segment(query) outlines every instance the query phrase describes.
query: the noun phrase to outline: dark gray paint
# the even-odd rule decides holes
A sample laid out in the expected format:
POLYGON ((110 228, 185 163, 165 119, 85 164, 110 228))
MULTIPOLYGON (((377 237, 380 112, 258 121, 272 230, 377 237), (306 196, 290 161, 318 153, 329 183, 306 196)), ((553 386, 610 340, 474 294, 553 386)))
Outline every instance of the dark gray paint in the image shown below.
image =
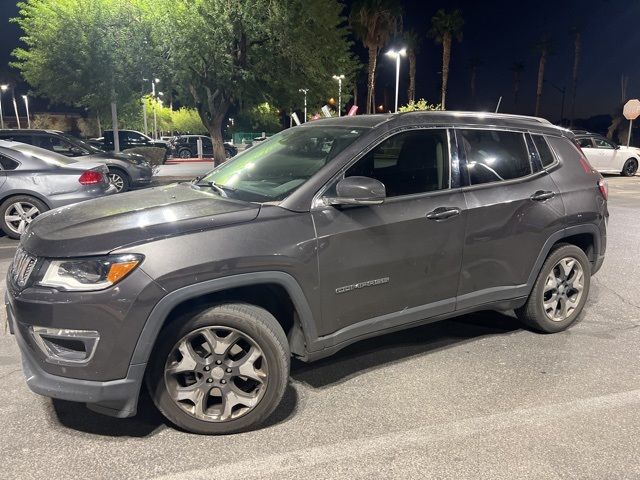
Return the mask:
MULTIPOLYGON (((318 359, 362 338, 479 309, 517 307, 524 303, 545 257, 556 242, 580 232, 592 236, 594 270, 600 267, 606 246, 606 203, 597 190, 598 173, 583 170, 569 139, 572 134, 535 119, 499 115, 438 112, 320 120, 317 124, 335 123, 372 128, 289 197, 278 204, 257 205, 224 199, 206 188, 180 185, 122 195, 109 202, 93 201, 85 211, 72 207, 34 222, 22 246, 34 255, 73 256, 112 252, 144 254, 142 266, 114 288, 92 293, 69 293, 30 287, 20 292, 10 285, 8 301, 20 334, 31 324, 77 328, 94 328, 103 335, 93 361, 82 367, 51 365, 25 344, 41 371, 66 378, 64 386, 76 381, 113 382, 129 376, 132 369, 145 365, 168 314, 180 303, 213 292, 246 285, 273 284, 283 287, 295 305, 297 322, 289 336, 293 353, 305 360, 318 359), (524 179, 470 187, 465 178, 465 155, 451 135, 452 190, 387 199, 382 205, 341 208, 326 205, 319 197, 338 182, 346 168, 385 137, 410 128, 449 128, 450 134, 456 126, 498 128, 546 134, 559 162, 524 179), (337 294, 338 287, 372 281, 372 285, 337 294), (556 195, 541 201, 532 200, 531 195, 552 190, 556 195), (444 210, 456 213, 442 220, 432 214, 444 210)), ((125 416, 135 409, 135 398, 98 401, 101 410, 125 416)), ((68 390, 44 394, 69 397, 68 390)))

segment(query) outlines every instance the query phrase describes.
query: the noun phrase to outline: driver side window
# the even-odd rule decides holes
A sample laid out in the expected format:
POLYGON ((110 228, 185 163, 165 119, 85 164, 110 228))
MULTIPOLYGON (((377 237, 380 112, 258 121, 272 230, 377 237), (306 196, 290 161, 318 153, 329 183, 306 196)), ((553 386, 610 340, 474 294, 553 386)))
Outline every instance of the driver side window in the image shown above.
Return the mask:
POLYGON ((36 146, 67 156, 73 156, 74 154, 71 144, 65 140, 55 136, 49 135, 44 135, 40 136, 36 136, 36 146))
POLYGON ((381 142, 356 163, 347 170, 344 177, 355 176, 363 176, 373 178, 385 184, 387 197, 392 197, 430 192, 449 188, 449 164, 448 137, 445 129, 422 129, 399 133, 381 142))

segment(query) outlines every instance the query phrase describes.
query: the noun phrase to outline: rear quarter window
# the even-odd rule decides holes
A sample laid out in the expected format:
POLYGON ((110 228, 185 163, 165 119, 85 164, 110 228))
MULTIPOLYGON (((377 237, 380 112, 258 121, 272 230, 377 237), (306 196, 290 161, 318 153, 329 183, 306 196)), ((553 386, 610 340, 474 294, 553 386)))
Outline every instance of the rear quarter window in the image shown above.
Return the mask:
POLYGON ((555 162, 555 158, 551 150, 544 137, 540 135, 532 135, 533 140, 536 148, 538 152, 543 167, 547 167, 551 165, 555 162))

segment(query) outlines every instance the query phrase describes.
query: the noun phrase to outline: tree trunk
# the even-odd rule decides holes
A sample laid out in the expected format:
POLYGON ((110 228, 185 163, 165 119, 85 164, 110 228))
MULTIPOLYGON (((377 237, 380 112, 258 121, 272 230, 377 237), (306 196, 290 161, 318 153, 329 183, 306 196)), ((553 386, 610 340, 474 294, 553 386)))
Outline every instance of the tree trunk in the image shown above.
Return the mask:
POLYGON ((119 133, 118 124, 117 109, 117 105, 115 101, 112 101, 111 103, 112 125, 112 129, 114 146, 114 150, 117 154, 120 152, 119 133))
POLYGON ((416 67, 416 55, 414 51, 410 50, 408 55, 409 65, 409 77, 408 98, 408 102, 415 101, 415 89, 416 67))
POLYGON ((375 74, 377 59, 377 48, 373 47, 368 49, 369 55, 368 75, 367 96, 367 100, 366 113, 375 113, 375 74))
POLYGON ((214 161, 216 166, 226 161, 226 157, 222 132, 223 123, 227 113, 228 105, 223 112, 216 112, 216 113, 206 125, 212 140, 214 161))
POLYGON ((539 69, 538 74, 537 85, 536 98, 535 111, 534 116, 539 116, 540 110, 541 99, 543 87, 545 66, 546 62, 547 52, 543 51, 540 58, 539 69))
POLYGON ((578 78, 578 71, 581 54, 581 33, 577 32, 575 36, 574 43, 574 60, 572 80, 572 100, 570 122, 570 128, 573 128, 575 113, 575 106, 576 94, 578 78))
POLYGON ((446 32, 443 36, 443 52, 442 75, 441 100, 441 106, 443 110, 446 109, 446 99, 447 87, 449 72, 449 65, 450 59, 452 38, 450 33, 446 32))

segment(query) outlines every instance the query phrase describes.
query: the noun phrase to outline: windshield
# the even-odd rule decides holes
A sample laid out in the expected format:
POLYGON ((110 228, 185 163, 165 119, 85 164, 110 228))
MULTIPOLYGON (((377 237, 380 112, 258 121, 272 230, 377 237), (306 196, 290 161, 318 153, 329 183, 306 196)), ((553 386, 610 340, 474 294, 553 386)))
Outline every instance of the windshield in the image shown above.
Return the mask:
POLYGON ((11 148, 22 153, 22 154, 30 156, 52 165, 60 167, 77 162, 76 160, 57 153, 27 144, 16 144, 11 146, 11 148))
POLYGON ((96 153, 103 152, 103 150, 99 149, 85 141, 67 134, 61 134, 65 139, 76 146, 84 149, 91 153, 96 153))
POLYGON ((210 185, 214 190, 233 198, 253 202, 265 202, 282 200, 298 188, 339 153, 356 140, 366 129, 337 126, 311 126, 288 129, 253 147, 234 158, 224 163, 198 182, 199 185, 210 185))

